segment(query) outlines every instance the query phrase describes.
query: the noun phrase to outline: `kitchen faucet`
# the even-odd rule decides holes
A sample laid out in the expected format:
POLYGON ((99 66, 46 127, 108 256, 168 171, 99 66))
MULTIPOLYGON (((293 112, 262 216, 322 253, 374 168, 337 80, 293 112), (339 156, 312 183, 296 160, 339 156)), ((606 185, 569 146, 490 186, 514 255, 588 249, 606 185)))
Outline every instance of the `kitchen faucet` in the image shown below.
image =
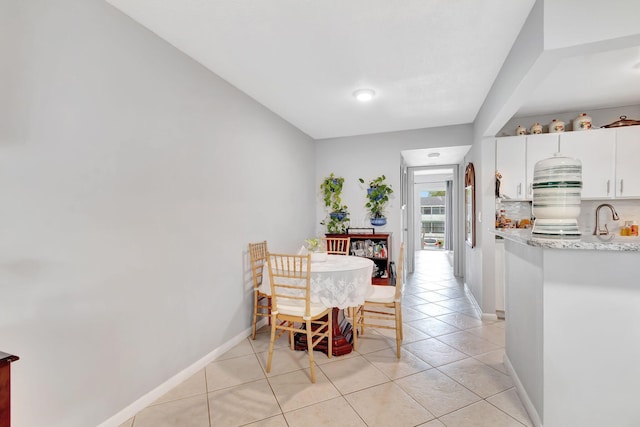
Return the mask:
POLYGON ((596 223, 593 235, 608 235, 609 233, 606 223, 605 222, 604 229, 600 229, 599 224, 599 212, 602 207, 607 207, 611 210, 612 214, 612 219, 616 221, 619 220, 619 217, 613 206, 610 204, 606 203, 604 204, 600 204, 596 209, 596 223))

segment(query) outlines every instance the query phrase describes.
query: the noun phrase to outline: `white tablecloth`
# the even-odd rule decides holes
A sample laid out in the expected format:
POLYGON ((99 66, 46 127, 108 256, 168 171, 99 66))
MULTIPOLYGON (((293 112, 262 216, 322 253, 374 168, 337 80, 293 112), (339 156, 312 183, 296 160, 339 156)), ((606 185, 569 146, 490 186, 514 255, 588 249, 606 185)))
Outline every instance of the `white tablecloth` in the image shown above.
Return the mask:
MULTIPOLYGON (((326 262, 311 263, 311 302, 320 303, 327 307, 336 307, 342 309, 363 304, 365 300, 373 290, 371 283, 371 277, 374 263, 370 259, 352 256, 334 255, 328 255, 326 262)), ((260 288, 261 292, 271 294, 269 273, 266 268, 260 288)))

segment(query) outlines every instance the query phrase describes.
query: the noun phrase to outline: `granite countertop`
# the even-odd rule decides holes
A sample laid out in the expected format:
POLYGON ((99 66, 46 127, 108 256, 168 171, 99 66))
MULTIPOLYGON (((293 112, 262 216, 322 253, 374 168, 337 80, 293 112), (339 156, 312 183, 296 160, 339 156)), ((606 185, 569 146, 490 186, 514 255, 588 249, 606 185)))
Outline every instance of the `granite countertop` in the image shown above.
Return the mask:
POLYGON ((569 237, 563 238, 557 237, 542 237, 532 236, 531 229, 496 229, 492 230, 496 235, 515 242, 526 245, 545 248, 558 249, 589 250, 624 251, 636 251, 640 252, 640 237, 625 237, 617 235, 601 236, 597 236, 590 234, 583 234, 578 237, 569 237))

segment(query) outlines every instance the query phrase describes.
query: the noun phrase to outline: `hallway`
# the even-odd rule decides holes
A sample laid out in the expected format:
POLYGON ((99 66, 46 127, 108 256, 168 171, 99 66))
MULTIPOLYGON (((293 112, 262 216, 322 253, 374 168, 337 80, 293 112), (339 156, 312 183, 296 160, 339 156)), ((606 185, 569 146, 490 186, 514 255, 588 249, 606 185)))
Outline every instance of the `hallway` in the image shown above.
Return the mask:
POLYGON ((359 350, 343 357, 327 358, 323 353, 315 352, 317 384, 310 384, 307 353, 290 351, 285 337, 278 340, 271 374, 264 371, 269 341, 269 328, 263 327, 254 342, 249 337, 234 348, 126 422, 121 427, 141 427, 282 426, 352 426, 513 427, 532 426, 502 362, 504 343, 504 321, 482 321, 466 297, 461 280, 453 277, 449 251, 424 251, 416 252, 416 273, 408 275, 403 300, 404 338, 401 361, 395 358, 393 331, 369 330, 359 338, 359 350))

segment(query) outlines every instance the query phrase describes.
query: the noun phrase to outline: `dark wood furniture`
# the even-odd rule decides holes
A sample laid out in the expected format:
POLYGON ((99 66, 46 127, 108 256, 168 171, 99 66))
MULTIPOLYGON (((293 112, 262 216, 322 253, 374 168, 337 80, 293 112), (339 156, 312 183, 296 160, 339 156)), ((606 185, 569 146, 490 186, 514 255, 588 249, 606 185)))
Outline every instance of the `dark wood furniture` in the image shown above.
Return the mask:
POLYGON ((391 255, 391 233, 384 233, 362 234, 350 233, 352 234, 326 234, 326 237, 350 237, 350 246, 349 255, 362 256, 371 259, 375 265, 372 280, 372 284, 379 285, 389 285, 393 283, 393 272, 390 265, 391 255))
POLYGON ((11 401, 10 397, 11 393, 10 380, 10 363, 19 360, 17 356, 5 353, 0 351, 0 427, 10 427, 11 423, 10 413, 11 405, 11 401))
MULTIPOLYGON (((334 307, 330 315, 332 316, 332 356, 341 356, 351 353, 353 349, 351 344, 352 338, 352 326, 345 316, 341 316, 342 310, 334 307)), ((300 351, 307 350, 307 338, 305 334, 297 333, 294 337, 294 349, 300 351)), ((313 348, 328 355, 328 340, 324 339, 313 348)))

